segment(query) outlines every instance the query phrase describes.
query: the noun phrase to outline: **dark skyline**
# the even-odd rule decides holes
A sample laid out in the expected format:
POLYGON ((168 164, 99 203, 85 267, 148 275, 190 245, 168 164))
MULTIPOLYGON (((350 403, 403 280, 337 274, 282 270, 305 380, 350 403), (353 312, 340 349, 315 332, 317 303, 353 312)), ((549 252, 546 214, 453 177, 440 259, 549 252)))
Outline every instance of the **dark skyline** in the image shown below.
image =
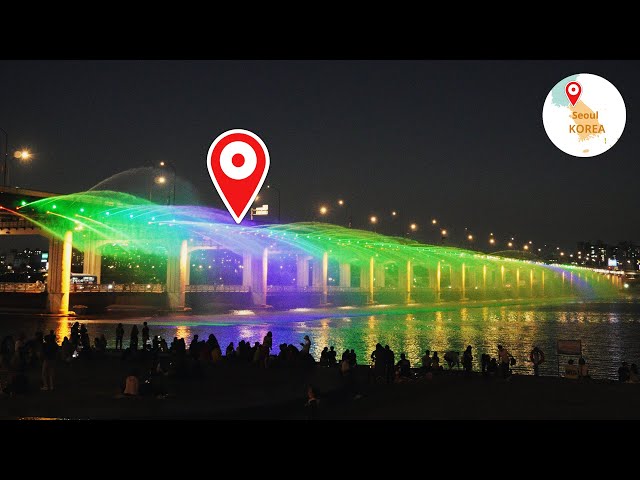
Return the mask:
MULTIPOLYGON (((10 184, 62 193, 86 190, 118 172, 163 160, 175 163, 179 176, 192 184, 202 204, 224 208, 206 172, 205 155, 212 140, 226 129, 245 128, 258 134, 270 148, 271 166, 267 181, 282 190, 282 221, 312 220, 320 204, 335 205, 339 197, 351 204, 355 223, 362 225, 372 213, 383 221, 394 210, 428 230, 432 216, 457 235, 467 226, 480 240, 492 231, 499 240, 515 234, 519 240, 573 247, 578 240, 602 240, 608 243, 640 239, 640 227, 635 220, 638 136, 633 113, 640 99, 634 86, 640 82, 640 61, 490 60, 341 60, 65 61, 2 61, 0 126, 9 132, 11 146, 29 146, 37 156, 30 165, 10 165, 10 184), (617 87, 626 103, 627 121, 623 136, 609 152, 593 158, 576 158, 560 152, 547 137, 542 124, 542 106, 547 93, 560 79, 575 73, 592 73, 605 77, 617 87)), ((336 223, 343 222, 344 213, 329 218, 336 223)))

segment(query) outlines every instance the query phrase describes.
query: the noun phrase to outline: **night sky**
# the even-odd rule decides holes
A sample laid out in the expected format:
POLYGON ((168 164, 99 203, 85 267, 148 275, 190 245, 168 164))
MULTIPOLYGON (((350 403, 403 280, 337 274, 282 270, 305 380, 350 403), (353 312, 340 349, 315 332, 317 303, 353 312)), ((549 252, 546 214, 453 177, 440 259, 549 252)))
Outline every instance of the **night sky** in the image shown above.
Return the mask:
MULTIPOLYGON (((328 60, 90 61, 0 61, 0 126, 9 132, 11 146, 29 146, 37 155, 30 165, 12 164, 10 184, 62 193, 82 191, 119 172, 163 159, 175 163, 179 176, 193 185, 201 204, 223 207, 205 167, 205 155, 215 136, 234 127, 252 130, 265 141, 272 159, 267 181, 282 190, 282 221, 312 221, 321 204, 333 208, 328 220, 344 224, 345 211, 336 211, 339 197, 351 204, 355 226, 364 226, 370 214, 376 214, 384 225, 393 209, 401 213, 402 223, 418 222, 424 241, 437 238, 430 221, 433 216, 459 238, 466 227, 483 241, 490 231, 500 240, 515 235, 519 240, 573 247, 578 240, 640 240, 640 225, 637 221, 640 131, 633 114, 640 103, 640 61, 446 60, 332 61, 328 60), (627 123, 621 139, 608 153, 591 158, 576 158, 559 151, 546 136, 542 122, 542 107, 548 91, 561 79, 576 72, 603 75, 619 89, 627 108, 627 123)), ((178 192, 178 202, 195 196, 178 192)))

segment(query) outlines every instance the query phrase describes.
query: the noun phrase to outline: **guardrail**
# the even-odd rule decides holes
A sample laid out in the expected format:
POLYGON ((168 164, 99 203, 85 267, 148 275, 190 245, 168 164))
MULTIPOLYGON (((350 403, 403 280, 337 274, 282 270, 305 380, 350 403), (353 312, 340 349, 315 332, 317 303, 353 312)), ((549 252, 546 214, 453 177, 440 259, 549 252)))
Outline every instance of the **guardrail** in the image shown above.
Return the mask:
POLYGON ((250 292, 251 290, 250 286, 236 285, 186 285, 186 292, 196 293, 219 292, 238 292, 243 293, 250 292))
POLYGON ((125 292, 136 293, 164 293, 166 289, 164 284, 96 284, 92 285, 80 284, 70 284, 70 293, 121 293, 125 292))
POLYGON ((0 292, 15 293, 44 293, 46 286, 42 283, 22 283, 4 282, 0 284, 0 292))

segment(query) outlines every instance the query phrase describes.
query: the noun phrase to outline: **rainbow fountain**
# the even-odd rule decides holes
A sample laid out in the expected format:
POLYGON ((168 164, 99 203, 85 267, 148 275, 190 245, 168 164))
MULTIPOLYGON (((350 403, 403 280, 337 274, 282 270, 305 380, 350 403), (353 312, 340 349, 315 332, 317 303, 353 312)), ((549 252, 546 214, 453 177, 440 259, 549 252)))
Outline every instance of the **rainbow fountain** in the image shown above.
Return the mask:
MULTIPOLYGON (((324 223, 259 224, 246 220, 236 226, 226 211, 201 206, 159 205, 129 194, 105 190, 93 190, 41 199, 8 211, 30 221, 53 241, 49 265, 59 273, 50 277, 49 293, 53 296, 52 310, 62 312, 68 307, 70 259, 72 247, 85 253, 85 272, 100 271, 100 259, 107 247, 135 248, 147 254, 161 254, 167 256, 166 287, 168 307, 179 310, 188 307, 188 294, 197 291, 207 293, 206 288, 195 289, 190 283, 190 256, 197 250, 227 250, 241 257, 242 276, 236 291, 250 298, 253 305, 270 305, 286 297, 286 306, 394 303, 409 304, 447 301, 488 303, 497 301, 527 299, 548 300, 568 297, 591 299, 615 295, 620 287, 620 278, 609 273, 572 265, 546 264, 539 261, 509 258, 454 247, 423 244, 408 238, 387 236, 371 232, 324 223), (270 264, 276 256, 291 258, 291 277, 274 285, 270 264)), ((213 285, 208 293, 233 290, 233 285, 225 285, 213 285)))

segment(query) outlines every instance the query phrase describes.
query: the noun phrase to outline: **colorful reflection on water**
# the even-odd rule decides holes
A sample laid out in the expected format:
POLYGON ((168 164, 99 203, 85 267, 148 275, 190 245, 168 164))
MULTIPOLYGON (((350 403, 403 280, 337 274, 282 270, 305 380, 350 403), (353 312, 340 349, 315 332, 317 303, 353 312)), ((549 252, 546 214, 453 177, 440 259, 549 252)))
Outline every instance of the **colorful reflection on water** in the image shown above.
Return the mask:
MULTIPOLYGON (((323 347, 333 345, 338 352, 338 358, 347 347, 356 351, 359 363, 369 363, 369 357, 377 342, 390 345, 398 358, 402 351, 413 364, 418 364, 425 350, 438 351, 442 362, 445 351, 452 349, 462 352, 467 345, 473 345, 474 369, 480 370, 480 355, 484 352, 496 357, 496 345, 502 343, 518 360, 514 370, 521 373, 533 373, 527 357, 534 344, 545 351, 547 361, 541 367, 541 374, 555 375, 557 371, 556 341, 560 339, 578 339, 582 341, 583 352, 594 378, 616 378, 620 362, 640 363, 640 303, 575 303, 562 305, 451 307, 441 310, 409 310, 368 313, 353 310, 335 309, 326 317, 318 319, 318 312, 271 312, 259 315, 232 315, 153 317, 119 320, 79 320, 86 323, 91 339, 104 333, 110 348, 115 347, 115 328, 120 320, 125 325, 125 347, 132 324, 136 323, 141 331, 143 321, 148 321, 152 335, 162 335, 169 344, 174 337, 185 338, 187 346, 196 333, 203 340, 211 333, 215 334, 223 349, 232 341, 235 346, 241 338, 253 342, 261 341, 268 331, 272 331, 275 351, 280 343, 290 343, 299 346, 307 333, 312 341, 312 353, 317 360, 323 347)), ((48 332, 52 328, 60 341, 69 334, 73 320, 36 317, 0 318, 0 336, 23 333, 30 337, 37 330, 48 332)), ((569 357, 560 357, 563 364, 569 357)))

